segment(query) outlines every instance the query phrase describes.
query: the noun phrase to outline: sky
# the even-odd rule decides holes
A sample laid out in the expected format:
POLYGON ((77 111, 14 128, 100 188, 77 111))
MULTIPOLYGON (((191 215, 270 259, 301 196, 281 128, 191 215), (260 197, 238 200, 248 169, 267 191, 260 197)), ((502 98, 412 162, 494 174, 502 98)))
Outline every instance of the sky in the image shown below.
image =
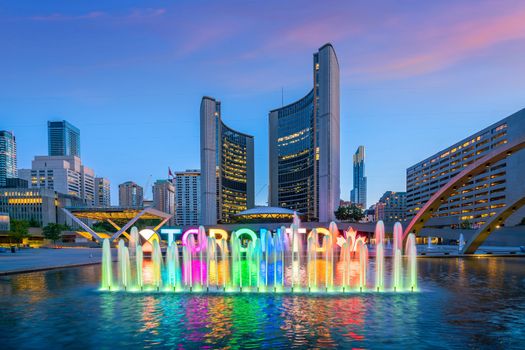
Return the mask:
POLYGON ((47 121, 65 119, 81 129, 82 162, 112 182, 112 203, 118 203, 118 184, 130 179, 145 187, 157 179, 167 178, 168 167, 175 170, 200 168, 199 137, 199 109, 202 96, 211 96, 221 100, 223 121, 232 128, 255 136, 256 205, 265 205, 267 201, 268 167, 268 111, 281 106, 283 93, 285 105, 302 97, 312 88, 312 54, 328 41, 333 44, 340 64, 341 106, 341 197, 348 201, 352 183, 352 155, 360 144, 366 146, 366 174, 368 178, 368 205, 375 203, 386 190, 405 191, 406 168, 471 134, 525 107, 525 0, 360 1, 227 1, 155 1, 99 1, 0 1, 0 129, 13 130, 17 139, 19 168, 29 168, 34 155, 47 155, 47 121))

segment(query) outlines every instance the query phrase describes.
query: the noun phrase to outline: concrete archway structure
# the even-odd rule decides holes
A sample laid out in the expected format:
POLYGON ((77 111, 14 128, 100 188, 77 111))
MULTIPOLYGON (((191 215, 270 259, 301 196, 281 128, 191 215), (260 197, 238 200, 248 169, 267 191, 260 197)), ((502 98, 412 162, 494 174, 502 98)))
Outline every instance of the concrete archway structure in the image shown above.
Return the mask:
POLYGON ((481 244, 506 221, 513 213, 525 205, 525 195, 524 195, 509 206, 505 207, 496 215, 492 216, 488 222, 482 227, 476 233, 469 241, 465 246, 462 251, 463 254, 474 254, 481 244))
POLYGON ((436 192, 412 219, 406 228, 403 237, 403 241, 409 233, 413 233, 417 235, 431 217, 439 208, 451 195, 474 177, 482 173, 493 164, 509 156, 525 147, 525 136, 517 140, 508 143, 491 151, 490 153, 472 163, 455 176, 447 183, 436 192))

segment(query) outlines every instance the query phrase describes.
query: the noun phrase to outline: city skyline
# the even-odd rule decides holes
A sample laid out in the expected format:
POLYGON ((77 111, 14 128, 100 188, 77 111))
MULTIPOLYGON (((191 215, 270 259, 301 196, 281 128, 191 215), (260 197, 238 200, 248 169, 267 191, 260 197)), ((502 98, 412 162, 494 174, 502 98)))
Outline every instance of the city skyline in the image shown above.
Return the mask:
MULTIPOLYGON (((1 68, 7 84, 0 88, 3 104, 0 129, 12 130, 17 138, 18 168, 29 168, 34 156, 47 154, 46 124, 48 120, 66 119, 82 131, 82 160, 116 184, 131 179, 144 187, 150 174, 156 179, 167 178, 167 167, 178 170, 199 167, 199 103, 202 95, 212 95, 223 101, 228 123, 255 137, 256 204, 266 204, 268 180, 267 112, 283 102, 280 88, 284 88, 284 105, 302 97, 310 82, 309 54, 326 42, 333 42, 341 64, 341 197, 346 200, 352 186, 352 153, 360 143, 367 147, 368 203, 375 203, 385 190, 405 191, 405 169, 420 160, 522 108, 525 83, 515 72, 525 67, 519 59, 522 48, 515 44, 525 38, 524 3, 509 1, 502 8, 491 2, 480 2, 475 10, 452 4, 411 4, 415 9, 389 4, 390 15, 372 16, 374 10, 344 4, 314 11, 298 8, 296 19, 276 16, 278 10, 298 5, 293 3, 276 6, 252 4, 236 9, 226 4, 218 9, 217 20, 229 24, 216 31, 207 31, 214 23, 206 23, 206 14, 192 22, 173 20, 196 11, 197 7, 187 4, 170 7, 161 2, 148 2, 148 8, 115 9, 111 4, 76 5, 61 3, 28 9, 18 4, 3 5, 2 29, 13 33, 10 40, 0 39, 6 50, 5 67, 1 68), (195 25, 204 29, 199 41, 198 34, 182 35, 195 25), (113 35, 105 36, 104 28, 122 34, 123 40, 117 44, 113 35), (35 46, 30 31, 40 31, 41 44, 35 46), (266 19, 276 17, 274 26, 264 33, 266 19), (235 49, 237 39, 247 43, 251 34, 252 44, 235 49), (255 20, 234 21, 234 14, 255 20), (314 16, 321 19, 313 27, 309 22, 314 16), (366 44, 385 48, 374 52, 366 44), (36 56, 42 57, 38 65, 31 64, 36 56), (136 35, 144 39, 134 46, 136 35), (68 34, 68 28, 76 28, 75 34, 68 34), (172 42, 165 33, 175 34, 172 42), (347 25, 344 14, 352 18, 347 25), (398 51, 393 46, 404 43, 398 51)), ((117 197, 117 186, 112 186, 113 202, 117 197)), ((144 196, 151 198, 149 186, 144 196)))

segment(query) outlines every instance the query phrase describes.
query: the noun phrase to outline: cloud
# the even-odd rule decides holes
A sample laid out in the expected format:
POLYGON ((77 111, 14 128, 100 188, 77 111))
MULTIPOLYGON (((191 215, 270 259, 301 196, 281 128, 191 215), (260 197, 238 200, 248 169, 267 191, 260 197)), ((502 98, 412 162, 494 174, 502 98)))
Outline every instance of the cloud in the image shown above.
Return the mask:
POLYGON ((414 34, 404 39, 404 43, 390 50, 379 51, 371 61, 360 66, 354 66, 350 73, 381 76, 400 77, 406 77, 427 74, 443 69, 472 57, 491 47, 514 40, 525 40, 525 8, 510 13, 500 14, 487 13, 484 17, 468 18, 451 23, 445 21, 429 24, 428 28, 421 28, 414 34))
POLYGON ((40 21, 64 21, 79 20, 83 20, 96 19, 108 15, 104 12, 98 11, 93 11, 88 13, 79 15, 70 15, 59 13, 55 13, 47 15, 39 15, 30 17, 31 20, 40 21))
POLYGON ((92 11, 84 14, 72 15, 74 14, 55 13, 44 15, 38 15, 29 17, 29 19, 36 21, 64 21, 87 20, 91 20, 103 18, 121 19, 128 20, 139 20, 152 18, 161 16, 167 13, 166 8, 135 8, 127 13, 120 15, 116 15, 101 11, 92 11))

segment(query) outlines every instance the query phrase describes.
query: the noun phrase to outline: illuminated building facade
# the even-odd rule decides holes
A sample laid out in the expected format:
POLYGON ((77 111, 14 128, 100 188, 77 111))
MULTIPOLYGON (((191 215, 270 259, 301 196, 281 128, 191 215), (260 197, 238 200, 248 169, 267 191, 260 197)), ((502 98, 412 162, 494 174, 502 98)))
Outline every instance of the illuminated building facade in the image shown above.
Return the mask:
POLYGON ((4 131, 0 131, 0 187, 5 187, 7 183, 8 178, 17 178, 17 161, 16 142, 16 138, 12 132, 3 130, 4 131))
POLYGON ((201 177, 200 170, 186 170, 186 171, 175 172, 174 182, 175 186, 176 216, 175 215, 177 225, 185 226, 198 225, 200 221, 201 211, 201 177))
POLYGON ((367 181, 365 174, 365 147, 360 145, 353 156, 353 188, 351 191, 351 196, 350 198, 352 202, 360 206, 361 208, 366 209, 367 181))
MULTIPOLYGON (((463 169, 490 152, 510 142, 517 140, 525 135, 525 108, 510 116, 493 124, 422 161, 412 166, 407 169, 407 215, 410 220, 436 192, 463 169)), ((428 228, 454 228, 466 220, 475 228, 484 224, 491 217, 507 206, 525 195, 525 152, 518 152, 511 156, 492 164, 482 174, 475 176, 446 199, 425 225, 428 228)), ((525 207, 515 213, 507 220, 507 224, 517 224, 525 215, 525 207)))
POLYGON ((35 156, 31 169, 20 169, 19 174, 20 178, 28 181, 30 189, 43 188, 50 189, 62 194, 74 196, 86 201, 90 205, 95 205, 95 179, 94 172, 91 168, 84 166, 79 158, 75 156, 35 156))
POLYGON ((10 220, 22 220, 29 221, 34 220, 41 226, 45 226, 50 223, 56 223, 71 225, 74 223, 58 208, 64 207, 81 206, 85 206, 85 202, 77 197, 59 193, 50 189, 44 188, 36 188, 32 189, 22 188, 11 188, 9 189, 0 189, 0 212, 8 213, 10 220))
POLYGON ((313 89, 303 98, 286 106, 273 110, 269 114, 269 205, 276 207, 283 207, 303 213, 308 221, 317 221, 327 222, 334 219, 334 212, 338 206, 340 198, 340 138, 339 67, 335 52, 331 44, 326 44, 313 55, 313 89))
POLYGON ((201 146, 201 215, 202 224, 211 225, 218 223, 227 223, 231 221, 233 215, 254 206, 254 137, 234 130, 222 122, 221 115, 221 102, 209 97, 203 97, 200 110, 201 146))
POLYGON ((119 185, 119 206, 125 208, 140 208, 144 206, 143 188, 137 184, 131 181, 126 182, 119 185))
POLYGON ((80 157, 80 130, 71 124, 64 120, 60 121, 48 121, 48 156, 73 156, 80 157))
POLYGON ((403 221, 406 220, 406 192, 402 192, 386 191, 375 206, 375 221, 382 220, 382 221, 391 222, 403 221))

